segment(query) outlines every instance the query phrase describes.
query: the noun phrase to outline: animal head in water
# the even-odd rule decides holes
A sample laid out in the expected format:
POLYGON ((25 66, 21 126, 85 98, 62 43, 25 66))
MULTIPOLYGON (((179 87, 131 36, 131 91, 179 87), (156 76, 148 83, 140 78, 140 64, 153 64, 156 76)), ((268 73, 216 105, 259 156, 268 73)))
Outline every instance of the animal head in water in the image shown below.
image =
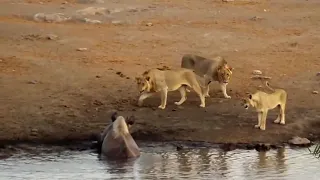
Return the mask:
POLYGON ((114 137, 116 138, 130 134, 128 128, 128 126, 126 120, 123 116, 118 116, 114 122, 113 123, 113 127, 114 137))

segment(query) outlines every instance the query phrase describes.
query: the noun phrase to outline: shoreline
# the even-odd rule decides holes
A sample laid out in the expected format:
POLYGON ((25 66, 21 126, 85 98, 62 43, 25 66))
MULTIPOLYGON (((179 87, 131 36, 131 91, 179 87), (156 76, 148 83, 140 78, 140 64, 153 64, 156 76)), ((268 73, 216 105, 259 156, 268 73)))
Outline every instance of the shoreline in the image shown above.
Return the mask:
MULTIPOLYGON (((46 151, 51 152, 55 152, 56 149, 63 150, 82 151, 87 150, 91 150, 96 151, 96 141, 93 136, 89 136, 84 139, 79 139, 75 138, 71 139, 55 139, 57 140, 50 139, 49 141, 44 139, 32 140, 0 140, 0 157, 8 157, 22 150, 31 150, 42 151, 36 148, 40 146, 46 147, 46 151)), ((307 148, 316 144, 320 139, 310 139, 311 143, 307 145, 294 145, 287 142, 271 143, 256 142, 244 143, 231 143, 227 142, 223 143, 218 143, 201 141, 167 140, 155 140, 151 141, 144 138, 136 138, 133 133, 133 136, 139 147, 139 143, 163 143, 170 144, 176 147, 178 151, 185 149, 210 148, 216 148, 220 149, 224 151, 230 151, 238 149, 246 150, 267 151, 273 149, 277 149, 286 147, 295 148, 307 148)))

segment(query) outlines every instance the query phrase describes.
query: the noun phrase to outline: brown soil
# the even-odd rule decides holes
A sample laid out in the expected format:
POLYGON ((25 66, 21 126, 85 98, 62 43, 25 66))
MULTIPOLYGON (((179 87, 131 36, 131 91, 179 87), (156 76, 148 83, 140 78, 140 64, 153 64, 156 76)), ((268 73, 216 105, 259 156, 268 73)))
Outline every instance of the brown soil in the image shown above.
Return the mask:
POLYGON ((177 0, 173 1, 141 0, 138 4, 128 0, 111 2, 107 1, 103 4, 78 4, 74 1, 64 4, 59 1, 43 1, 29 0, 17 1, 2 1, 0 5, 0 122, 0 140, 6 141, 29 140, 51 141, 88 139, 91 134, 100 132, 110 121, 110 113, 115 110, 124 115, 135 115, 137 120, 132 130, 135 138, 146 140, 179 140, 202 141, 218 143, 251 143, 256 142, 275 143, 284 142, 295 135, 316 139, 320 136, 320 96, 311 92, 320 89, 320 76, 316 76, 320 69, 320 3, 316 0, 303 1, 299 0, 238 0, 226 3, 220 0, 200 1, 177 0), (228 92, 232 99, 224 99, 216 83, 211 85, 211 98, 207 98, 207 107, 203 109, 199 108, 199 100, 195 93, 189 93, 187 101, 179 108, 172 103, 180 98, 178 92, 169 93, 168 107, 164 110, 156 109, 160 102, 159 96, 145 100, 145 106, 140 108, 135 105, 138 95, 134 80, 141 72, 149 68, 166 66, 171 67, 179 67, 182 55, 187 53, 193 53, 210 58, 217 55, 224 56, 230 65, 235 68, 228 92), (257 122, 257 115, 252 109, 247 111, 240 106, 240 99, 247 92, 253 92, 263 85, 261 81, 250 80, 251 72, 257 68, 266 75, 272 77, 271 86, 285 88, 288 93, 288 104, 286 114, 286 126, 271 123, 276 117, 276 110, 269 112, 266 132, 252 128, 257 122), (91 6, 102 6, 119 11, 106 16, 96 15, 89 18, 102 20, 103 24, 97 25, 76 22, 52 23, 33 22, 32 16, 39 12, 72 14, 77 10, 91 6), (45 39, 48 34, 57 34, 59 39, 51 40, 45 39), (89 50, 81 52, 75 49, 83 47, 89 50), (110 22, 120 20, 120 25, 110 22), (150 21, 153 26, 145 26, 150 21))

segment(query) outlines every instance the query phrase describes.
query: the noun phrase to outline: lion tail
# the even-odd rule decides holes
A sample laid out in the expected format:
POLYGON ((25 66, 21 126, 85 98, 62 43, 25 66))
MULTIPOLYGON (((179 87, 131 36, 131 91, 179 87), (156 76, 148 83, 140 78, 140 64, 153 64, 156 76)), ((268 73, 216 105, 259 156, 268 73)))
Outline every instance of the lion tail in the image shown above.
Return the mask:
POLYGON ((115 134, 115 136, 116 138, 120 136, 123 136, 129 134, 128 126, 127 125, 124 117, 120 116, 119 115, 113 123, 113 130, 115 134))
POLYGON ((267 80, 265 84, 266 86, 266 87, 272 91, 276 91, 272 88, 271 88, 268 81, 267 80))

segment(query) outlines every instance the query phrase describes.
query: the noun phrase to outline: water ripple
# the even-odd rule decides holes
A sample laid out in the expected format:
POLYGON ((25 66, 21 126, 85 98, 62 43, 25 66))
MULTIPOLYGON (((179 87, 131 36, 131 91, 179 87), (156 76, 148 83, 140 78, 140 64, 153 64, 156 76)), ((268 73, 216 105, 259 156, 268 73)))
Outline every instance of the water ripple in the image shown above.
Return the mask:
POLYGON ((292 149, 286 148, 264 152, 259 152, 251 150, 237 150, 226 152, 219 149, 213 149, 203 148, 188 150, 176 151, 173 146, 148 146, 142 147, 141 157, 135 160, 123 161, 103 161, 98 159, 97 155, 88 151, 81 152, 69 151, 48 154, 42 153, 37 155, 33 154, 19 154, 4 160, 0 160, 0 177, 7 179, 93 179, 187 179, 230 179, 249 180, 254 179, 287 180, 308 178, 308 180, 317 179, 320 177, 320 161, 308 153, 308 149, 292 149))

